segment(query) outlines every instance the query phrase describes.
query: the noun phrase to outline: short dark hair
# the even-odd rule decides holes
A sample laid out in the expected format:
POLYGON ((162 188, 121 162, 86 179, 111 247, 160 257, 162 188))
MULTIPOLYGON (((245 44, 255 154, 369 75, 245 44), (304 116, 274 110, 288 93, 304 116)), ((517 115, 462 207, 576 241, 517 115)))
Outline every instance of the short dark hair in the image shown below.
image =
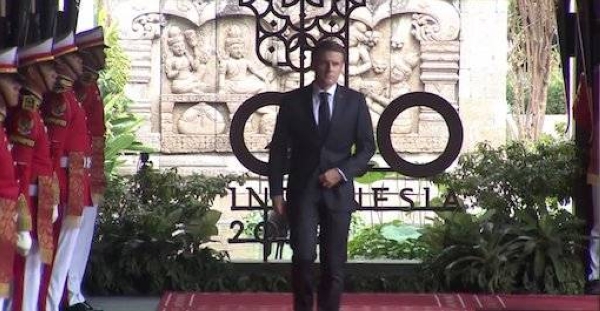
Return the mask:
POLYGON ((312 51, 312 59, 314 60, 320 56, 324 53, 329 51, 341 53, 345 58, 346 50, 341 44, 340 44, 333 39, 329 38, 318 41, 312 51))

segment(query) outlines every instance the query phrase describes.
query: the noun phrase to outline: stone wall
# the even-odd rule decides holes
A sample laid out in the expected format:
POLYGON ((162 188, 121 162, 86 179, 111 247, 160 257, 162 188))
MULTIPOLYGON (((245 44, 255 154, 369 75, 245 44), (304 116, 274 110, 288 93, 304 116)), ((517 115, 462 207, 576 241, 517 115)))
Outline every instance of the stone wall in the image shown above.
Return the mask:
MULTIPOLYGON (((238 0, 126 0, 114 5, 111 14, 120 26, 120 42, 133 63, 127 93, 134 102, 132 110, 143 117, 145 121, 139 133, 140 139, 161 152, 151 157, 156 167, 178 166, 183 172, 232 173, 246 172, 231 153, 228 136, 231 119, 239 105, 254 94, 267 91, 286 91, 299 85, 299 75, 275 64, 283 55, 277 41, 259 48, 262 58, 273 61, 268 64, 261 62, 255 52, 256 19, 250 9, 238 6, 238 0)), ((465 130, 464 150, 470 150, 477 142, 488 140, 495 144, 504 143, 506 132, 506 101, 505 96, 507 0, 366 0, 367 6, 354 10, 351 16, 349 35, 350 49, 348 70, 350 86, 366 93, 374 123, 390 101, 407 92, 424 91, 435 93, 445 98, 459 111, 465 130)), ((393 135, 396 148, 407 157, 416 158, 441 152, 445 146, 448 133, 444 123, 438 114, 425 108, 416 108, 402 113, 394 125, 393 135)), ((273 105, 258 111, 249 121, 245 129, 245 139, 248 146, 259 158, 265 158, 264 147, 268 144, 277 110, 273 105)), ((279 10, 293 17, 298 16, 297 7, 279 10)), ((317 9, 307 11, 308 20, 320 14, 317 9)), ((325 7, 331 6, 331 1, 326 0, 325 7)), ((269 16, 262 21, 269 24, 269 16)))

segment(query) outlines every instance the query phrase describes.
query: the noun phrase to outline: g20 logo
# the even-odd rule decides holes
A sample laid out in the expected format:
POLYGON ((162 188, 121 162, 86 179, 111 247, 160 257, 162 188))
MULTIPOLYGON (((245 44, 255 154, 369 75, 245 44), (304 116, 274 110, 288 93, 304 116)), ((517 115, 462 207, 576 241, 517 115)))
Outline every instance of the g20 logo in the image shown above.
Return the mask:
MULTIPOLYGON (((377 143, 381 156, 391 169, 403 175, 417 178, 433 176, 443 172, 455 161, 459 154, 463 141, 463 127, 457 111, 452 105, 440 96, 426 92, 413 92, 402 95, 394 100, 388 105, 380 116, 376 129, 377 137, 377 143), (447 144, 443 152, 433 161, 422 164, 412 163, 403 159, 393 147, 391 133, 393 124, 396 119, 403 111, 416 106, 428 107, 440 114, 448 127, 449 135, 447 144)), ((230 130, 230 140, 233 152, 242 165, 254 173, 264 176, 268 175, 268 163, 256 158, 249 150, 244 141, 244 128, 251 115, 261 108, 270 105, 280 105, 284 93, 274 92, 268 92, 255 95, 244 102, 238 109, 233 117, 230 130)))

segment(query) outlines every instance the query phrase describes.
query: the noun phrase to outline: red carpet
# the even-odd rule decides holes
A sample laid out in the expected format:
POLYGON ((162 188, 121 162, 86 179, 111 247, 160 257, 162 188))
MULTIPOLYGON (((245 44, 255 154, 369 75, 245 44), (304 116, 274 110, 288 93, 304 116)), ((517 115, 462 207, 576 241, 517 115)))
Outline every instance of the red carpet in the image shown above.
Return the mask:
MULTIPOLYGON (((537 295, 485 295, 463 294, 389 294, 367 293, 359 294, 353 293, 343 295, 343 302, 342 311, 497 311, 501 310, 524 311, 600 311, 600 296, 559 296, 537 295)), ((292 297, 290 293, 176 293, 170 292, 163 295, 157 310, 162 311, 292 311, 291 305, 292 297)))

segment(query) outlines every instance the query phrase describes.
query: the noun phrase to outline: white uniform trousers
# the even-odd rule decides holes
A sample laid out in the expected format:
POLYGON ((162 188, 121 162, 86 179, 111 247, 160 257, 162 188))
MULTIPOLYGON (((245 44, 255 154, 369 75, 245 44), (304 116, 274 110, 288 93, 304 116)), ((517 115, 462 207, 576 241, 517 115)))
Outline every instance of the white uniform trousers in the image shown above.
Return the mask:
MULTIPOLYGON (((12 298, 13 299, 20 299, 20 302, 12 301, 8 304, 8 310, 14 311, 38 311, 39 293, 43 265, 41 259, 41 254, 37 240, 33 239, 29 254, 25 257, 24 272, 18 271, 14 278, 21 278, 22 286, 15 286, 12 298), (16 306, 21 305, 20 310, 16 306)), ((23 260, 23 256, 17 255, 15 260, 23 260)))
POLYGON ((7 298, 0 298, 0 311, 5 311, 6 309, 6 304, 8 303, 7 298))
POLYGON ((600 184, 592 184, 592 194, 593 216, 593 223, 590 235, 589 251, 590 263, 588 278, 589 281, 596 280, 600 280, 600 184))
POLYGON ((82 283, 90 253, 95 228, 95 224, 98 211, 98 206, 89 206, 84 208, 82 221, 77 241, 76 250, 77 250, 73 255, 67 278, 67 285, 68 303, 71 305, 84 302, 85 298, 82 293, 81 288, 82 283))
POLYGON ((70 266, 73 254, 77 242, 77 238, 80 228, 69 228, 63 225, 60 230, 58 243, 56 246, 56 251, 52 267, 50 274, 50 278, 46 295, 45 307, 44 311, 59 311, 59 307, 62 299, 66 281, 68 270, 70 266))

